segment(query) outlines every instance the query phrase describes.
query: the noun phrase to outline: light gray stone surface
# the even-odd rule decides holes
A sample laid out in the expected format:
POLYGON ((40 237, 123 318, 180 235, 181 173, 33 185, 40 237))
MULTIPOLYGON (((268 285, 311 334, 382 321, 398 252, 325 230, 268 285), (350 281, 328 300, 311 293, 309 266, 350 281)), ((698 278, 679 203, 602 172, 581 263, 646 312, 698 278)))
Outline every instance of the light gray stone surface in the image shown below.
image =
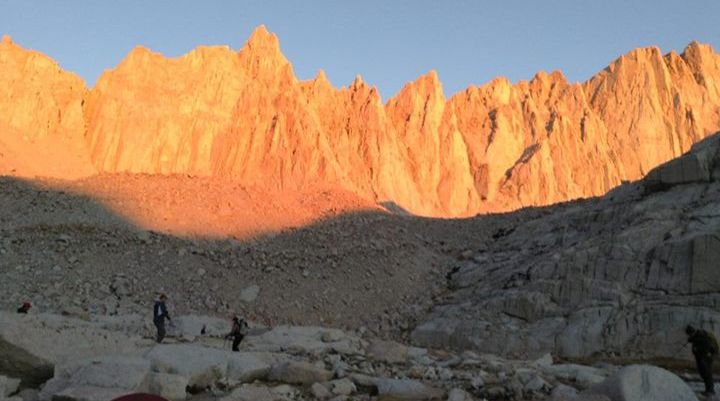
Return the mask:
POLYGON ((442 398, 445 396, 445 392, 439 389, 427 385, 421 382, 407 379, 386 379, 382 378, 374 381, 377 387, 379 400, 429 400, 442 398))
POLYGON ((435 348, 470 349, 523 358, 538 357, 547 352, 560 357, 583 358, 588 356, 649 358, 662 357, 692 359, 690 351, 677 356, 678 345, 684 340, 684 327, 689 323, 720 333, 720 270, 716 267, 720 256, 720 177, 709 173, 720 169, 720 136, 716 135, 694 147, 691 153, 658 168, 643 181, 623 185, 601 198, 555 206, 551 209, 523 212, 523 219, 498 230, 490 243, 471 257, 461 259, 447 276, 451 294, 417 325, 411 336, 414 344, 435 348))
POLYGON ((306 362, 298 362, 292 361, 277 364, 272 367, 269 374, 269 380, 290 384, 299 384, 310 385, 314 383, 328 381, 332 378, 333 373, 327 370, 319 368, 306 362))
POLYGON ((631 365, 622 369, 602 383, 588 389, 584 394, 597 394, 606 396, 612 401, 698 401, 697 397, 684 381, 672 373, 657 367, 646 365, 631 365))

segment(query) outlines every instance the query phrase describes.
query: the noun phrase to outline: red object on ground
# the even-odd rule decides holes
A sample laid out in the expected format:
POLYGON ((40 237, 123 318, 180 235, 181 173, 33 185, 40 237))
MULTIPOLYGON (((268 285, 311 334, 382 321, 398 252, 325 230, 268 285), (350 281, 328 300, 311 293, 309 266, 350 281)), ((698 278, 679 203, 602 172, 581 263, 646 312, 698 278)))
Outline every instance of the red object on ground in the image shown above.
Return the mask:
POLYGON ((131 394, 126 395, 116 398, 111 401, 168 401, 168 400, 160 396, 152 394, 142 393, 137 393, 131 394))

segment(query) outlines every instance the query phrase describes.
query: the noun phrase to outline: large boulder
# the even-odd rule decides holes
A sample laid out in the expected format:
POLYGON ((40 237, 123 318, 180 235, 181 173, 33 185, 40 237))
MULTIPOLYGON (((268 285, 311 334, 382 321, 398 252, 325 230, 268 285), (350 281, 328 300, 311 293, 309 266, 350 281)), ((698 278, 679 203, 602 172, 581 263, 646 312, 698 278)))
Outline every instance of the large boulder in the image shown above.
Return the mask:
POLYGON ((582 394, 597 394, 606 396, 612 401, 698 401, 697 397, 687 384, 677 376, 666 370, 654 366, 644 365, 631 365, 622 369, 603 382, 587 390, 582 394))
POLYGON ((6 398, 11 394, 17 391, 20 381, 19 379, 10 378, 5 376, 0 375, 0 399, 6 398))
POLYGON ((234 390, 228 395, 220 399, 220 401, 273 401, 277 399, 270 390, 266 387, 250 385, 244 385, 234 390))
POLYGON ((151 373, 149 379, 149 393, 158 395, 170 400, 177 401, 186 399, 187 394, 188 381, 187 377, 181 375, 162 373, 151 373))
POLYGON ((598 394, 579 394, 577 390, 571 387, 564 385, 560 384, 553 389, 549 397, 549 401, 611 401, 607 396, 598 394))
POLYGON ((608 375, 607 371, 597 368, 588 366, 573 364, 558 364, 554 365, 541 366, 540 370, 547 375, 551 375, 560 380, 567 382, 573 382, 579 387, 584 388, 601 383, 606 379, 608 375))
POLYGON ((32 314, 26 315, 4 312, 0 312, 0 356, 0 373, 20 378, 24 387, 36 387, 52 377, 54 366, 68 361, 102 355, 120 353, 127 355, 140 355, 144 350, 138 345, 141 341, 140 336, 104 329, 102 324, 50 314, 32 314))
POLYGON ((233 352, 228 357, 226 376, 230 380, 245 383, 249 383, 258 380, 265 380, 269 373, 272 365, 284 358, 279 354, 275 354, 258 352, 233 352))
POLYGON ((286 352, 298 354, 305 354, 320 355, 332 352, 343 354, 363 354, 363 341, 357 337, 349 335, 340 330, 317 327, 278 326, 260 335, 246 338, 244 348, 249 350, 271 352, 286 352))
POLYGON ((84 401, 109 401, 119 395, 135 392, 147 392, 150 372, 150 362, 140 357, 117 355, 107 355, 107 356, 87 358, 66 363, 56 366, 54 378, 44 386, 41 395, 41 399, 58 399, 84 401))
POLYGON ((378 391, 378 401, 412 400, 416 401, 423 400, 435 400, 445 398, 445 391, 427 385, 421 382, 407 379, 393 379, 379 378, 373 381, 378 391))
POLYGON ((269 380, 274 381, 291 384, 298 384, 309 385, 318 382, 326 382, 333 378, 333 373, 329 371, 305 362, 298 362, 292 361, 274 365, 271 370, 269 376, 269 380))
POLYGON ((110 401, 124 395, 129 394, 127 390, 115 388, 110 388, 91 386, 82 385, 78 386, 70 386, 57 393, 53 394, 52 401, 110 401))
POLYGON ((681 156, 659 166, 650 171, 644 180, 646 186, 651 190, 662 189, 676 185, 697 182, 706 182, 718 177, 713 177, 713 171, 717 163, 718 150, 720 149, 720 141, 718 136, 712 136, 694 145, 689 152, 681 156))
POLYGON ((226 376, 229 351, 194 345, 183 344, 155 345, 145 357, 150 361, 153 372, 166 373, 180 375, 187 378, 189 386, 195 388, 205 388, 214 384, 226 376))
POLYGON ((197 345, 185 344, 168 344, 155 346, 145 357, 150 361, 153 372, 174 374, 187 377, 189 387, 204 388, 225 379, 235 382, 245 383, 265 379, 270 371, 272 365, 284 360, 282 355, 263 352, 232 352, 225 350, 197 345))

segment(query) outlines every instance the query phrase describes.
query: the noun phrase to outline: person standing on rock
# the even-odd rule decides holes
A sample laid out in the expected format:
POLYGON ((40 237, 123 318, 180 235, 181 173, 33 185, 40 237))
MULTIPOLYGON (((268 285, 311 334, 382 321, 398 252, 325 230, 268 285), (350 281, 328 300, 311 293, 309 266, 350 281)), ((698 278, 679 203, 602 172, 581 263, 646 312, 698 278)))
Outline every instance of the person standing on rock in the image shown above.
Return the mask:
POLYGON ((232 328, 230 333, 225 337, 233 340, 232 345, 232 351, 237 352, 239 351, 239 345, 243 339, 246 333, 248 325, 244 319, 240 319, 238 316, 234 316, 232 320, 232 328))
POLYGON ((166 333, 165 326, 165 319, 170 320, 166 305, 167 296, 163 293, 155 303, 153 309, 153 322, 157 329, 157 334, 156 339, 157 343, 161 343, 164 338, 166 333))
POLYGON ((688 341, 692 346, 692 351, 695 358, 698 372, 705 384, 705 391, 702 395, 710 396, 715 394, 714 387, 714 383, 712 375, 712 366, 714 358, 718 355, 718 343, 713 333, 705 330, 697 329, 690 325, 686 326, 686 333, 688 336, 688 341))
POLYGON ((29 310, 31 307, 31 303, 28 301, 27 301, 23 303, 21 307, 17 309, 17 313, 20 314, 27 314, 29 310))

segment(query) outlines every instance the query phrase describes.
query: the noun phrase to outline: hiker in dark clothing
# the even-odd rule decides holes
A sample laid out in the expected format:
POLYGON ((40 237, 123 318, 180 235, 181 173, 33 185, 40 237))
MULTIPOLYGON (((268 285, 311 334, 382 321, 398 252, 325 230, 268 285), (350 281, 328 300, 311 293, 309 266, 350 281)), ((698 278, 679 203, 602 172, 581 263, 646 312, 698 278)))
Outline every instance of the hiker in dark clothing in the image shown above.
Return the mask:
POLYGON ((29 310, 31 307, 31 303, 29 302, 24 302, 21 307, 17 309, 17 313, 20 314, 27 314, 29 310))
POLYGON ((247 330, 248 326, 244 319, 241 319, 236 316, 232 318, 232 323, 233 321, 231 332, 225 337, 229 339, 233 339, 232 346, 232 351, 236 352, 239 351, 239 345, 243 339, 247 330))
POLYGON ((153 309, 153 321, 157 329, 157 335, 156 339, 157 343, 161 343, 164 338, 166 333, 165 326, 165 319, 170 320, 170 316, 169 316, 165 302, 167 300, 167 296, 165 294, 161 294, 158 301, 155 302, 153 309))
POLYGON ((710 396, 715 394, 714 388, 714 384, 712 376, 712 369, 713 359, 718 355, 718 343, 713 333, 705 330, 697 329, 692 326, 688 325, 685 332, 688 336, 688 342, 692 344, 692 351, 696 361, 698 372, 704 382, 705 388, 703 395, 710 396))

